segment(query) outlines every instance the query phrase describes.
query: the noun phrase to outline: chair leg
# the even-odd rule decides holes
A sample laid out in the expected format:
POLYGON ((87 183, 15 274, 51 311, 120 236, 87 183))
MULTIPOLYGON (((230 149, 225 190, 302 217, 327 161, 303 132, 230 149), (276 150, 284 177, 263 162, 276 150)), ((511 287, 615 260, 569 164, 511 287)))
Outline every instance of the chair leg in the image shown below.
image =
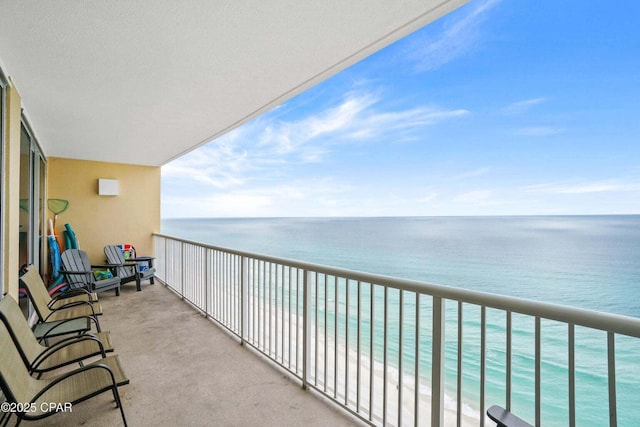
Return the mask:
POLYGON ((115 384, 112 390, 116 404, 120 411, 124 426, 127 427, 127 423, 126 420, 122 403, 119 394, 118 390, 116 385, 115 384))
POLYGON ((141 280, 139 276, 137 274, 135 279, 136 283, 136 288, 138 292, 141 291, 141 280))

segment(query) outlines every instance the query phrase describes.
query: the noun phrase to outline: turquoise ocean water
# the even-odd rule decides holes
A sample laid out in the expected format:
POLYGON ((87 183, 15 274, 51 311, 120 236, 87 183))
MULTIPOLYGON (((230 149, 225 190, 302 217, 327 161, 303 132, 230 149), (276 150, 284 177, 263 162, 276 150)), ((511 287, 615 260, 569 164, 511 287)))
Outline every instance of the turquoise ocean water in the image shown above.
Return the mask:
MULTIPOLYGON (((532 216, 528 217, 424 217, 380 218, 268 218, 234 219, 165 219, 162 223, 162 233, 204 243, 293 259, 416 280, 573 306, 640 318, 640 216, 532 216)), ((577 408, 579 425, 608 425, 606 373, 606 334, 576 329, 577 408)), ((543 425, 566 425, 568 421, 566 374, 566 326, 543 322, 543 425)), ((640 344, 622 336, 616 340, 616 358, 618 414, 619 425, 637 425, 640 421, 640 375, 639 370, 640 344)), ((513 381, 514 411, 533 421, 533 382, 533 349, 531 343, 533 320, 514 317, 514 367, 518 372, 513 381)), ((493 317, 488 311, 487 403, 503 404, 504 356, 499 344, 504 341, 504 319, 493 317)), ((465 394, 474 402, 479 394, 477 357, 478 335, 471 326, 466 335, 463 359, 466 375, 463 379, 465 394)), ((445 347, 448 385, 455 385, 456 347, 449 344, 445 347)), ((478 324, 479 310, 465 312, 465 324, 478 324)), ((455 313, 447 308, 447 324, 455 321, 455 313)), ((412 360, 403 360, 403 365, 412 366, 412 360)), ((391 353, 399 346, 390 345, 391 353)), ((446 333, 456 333, 453 326, 446 333)))

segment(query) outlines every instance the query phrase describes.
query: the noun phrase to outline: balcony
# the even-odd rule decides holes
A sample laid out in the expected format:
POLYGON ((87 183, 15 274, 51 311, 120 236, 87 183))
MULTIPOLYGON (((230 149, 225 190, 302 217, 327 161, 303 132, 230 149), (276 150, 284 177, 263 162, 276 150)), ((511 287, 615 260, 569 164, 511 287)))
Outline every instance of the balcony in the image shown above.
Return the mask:
MULTIPOLYGON (((492 425, 483 414, 491 404, 505 405, 534 425, 629 425, 638 416, 635 401, 640 385, 629 376, 636 364, 633 355, 640 344, 640 319, 421 283, 226 249, 155 234, 158 276, 166 285, 147 286, 139 294, 129 287, 120 298, 104 295, 104 329, 112 331, 115 346, 132 383, 122 389, 125 409, 132 425, 199 425, 214 422, 219 425, 442 425, 477 426, 492 425)), ((120 417, 108 396, 78 405, 68 417, 69 423, 91 421, 92 425, 114 425, 120 417)), ((33 425, 60 422, 63 414, 33 425)))
MULTIPOLYGON (((109 330, 117 352, 131 384, 119 388, 129 426, 233 425, 242 426, 254 425, 267 426, 302 425, 306 426, 353 425, 353 421, 298 386, 281 372, 260 361, 260 357, 240 346, 237 341, 224 332, 161 284, 150 286, 145 284, 142 292, 136 292, 135 286, 124 286, 120 298, 109 292, 99 295, 105 314, 101 319, 102 330, 109 330)), ((42 420, 22 423, 27 426, 81 425, 110 427, 121 425, 121 418, 110 393, 106 393, 74 406, 72 413, 58 414, 42 420)))

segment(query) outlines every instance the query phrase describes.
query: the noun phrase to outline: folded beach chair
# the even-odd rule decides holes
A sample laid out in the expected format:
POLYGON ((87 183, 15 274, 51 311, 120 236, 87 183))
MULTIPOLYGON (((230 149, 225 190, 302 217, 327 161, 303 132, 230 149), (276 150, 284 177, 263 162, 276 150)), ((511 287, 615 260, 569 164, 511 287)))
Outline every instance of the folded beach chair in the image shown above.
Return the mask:
POLYGON ((30 266, 20 278, 20 282, 24 285, 41 323, 45 323, 80 318, 88 318, 95 323, 97 332, 100 332, 100 326, 97 316, 103 313, 101 307, 98 303, 85 302, 80 305, 74 305, 53 310, 48 305, 48 294, 46 291, 42 292, 43 286, 42 279, 34 267, 30 266))
POLYGON ((104 247, 104 251, 107 261, 111 265, 119 265, 116 268, 117 275, 121 278, 123 284, 135 280, 137 291, 141 291, 141 281, 148 279, 152 285, 154 283, 155 269, 152 264, 154 258, 149 256, 139 257, 135 257, 135 248, 130 245, 108 245, 104 247), (125 252, 129 256, 125 256, 125 252))
POLYGON ((73 289, 84 288, 91 292, 100 292, 110 290, 115 290, 116 295, 120 295, 120 289, 121 279, 116 276, 97 278, 94 270, 103 269, 109 270, 115 266, 107 265, 91 265, 86 252, 76 249, 67 249, 61 256, 63 267, 64 269, 60 271, 66 277, 68 285, 73 289))
MULTIPOLYGON (((105 353, 113 351, 108 332, 101 332, 95 335, 86 334, 63 339, 50 346, 46 346, 39 343, 30 328, 18 304, 11 296, 7 295, 0 302, 0 319, 4 324, 30 373, 41 374, 70 364, 77 363, 96 356, 107 357, 105 353)), ((124 381, 121 377, 117 382, 124 381)), ((111 363, 111 359, 105 363, 111 363)))
MULTIPOLYGON (((98 298, 96 293, 91 293, 84 289, 78 289, 72 290, 52 296, 49 293, 43 280, 39 280, 41 287, 34 283, 37 281, 35 279, 33 286, 27 289, 28 293, 35 293, 39 299, 47 302, 47 306, 52 310, 79 305, 84 305, 88 302, 93 303, 98 303, 98 298)), ((32 264, 26 267, 23 267, 22 272, 27 272, 27 271, 35 268, 32 264)))
POLYGON ((107 391, 111 391, 113 395, 125 426, 127 425, 118 389, 118 382, 124 383, 128 382, 121 368, 117 356, 111 356, 94 363, 51 378, 41 379, 33 378, 22 360, 21 356, 3 322, 0 323, 0 357, 0 388, 4 396, 5 403, 14 404, 15 412, 6 411, 1 414, 0 423, 6 426, 12 416, 17 416, 16 427, 23 420, 33 420, 40 419, 53 415, 58 412, 71 409, 75 404, 107 391))

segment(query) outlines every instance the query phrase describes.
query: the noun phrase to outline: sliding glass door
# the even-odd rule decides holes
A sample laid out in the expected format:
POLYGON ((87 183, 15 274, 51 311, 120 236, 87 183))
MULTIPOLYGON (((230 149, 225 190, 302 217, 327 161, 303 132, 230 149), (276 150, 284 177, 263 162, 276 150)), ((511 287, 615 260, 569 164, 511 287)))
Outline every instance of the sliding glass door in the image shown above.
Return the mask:
POLYGON ((0 298, 4 293, 4 270, 5 272, 4 259, 5 213, 4 209, 5 179, 4 163, 5 151, 5 124, 7 107, 6 106, 6 91, 7 83, 0 69, 0 243, 0 273, 0 298))
POLYGON ((19 267, 28 264, 34 264, 40 271, 44 266, 46 242, 45 235, 45 178, 46 166, 44 158, 34 137, 27 123, 24 119, 21 129, 20 154, 20 212, 19 231, 20 235, 19 244, 19 267))

